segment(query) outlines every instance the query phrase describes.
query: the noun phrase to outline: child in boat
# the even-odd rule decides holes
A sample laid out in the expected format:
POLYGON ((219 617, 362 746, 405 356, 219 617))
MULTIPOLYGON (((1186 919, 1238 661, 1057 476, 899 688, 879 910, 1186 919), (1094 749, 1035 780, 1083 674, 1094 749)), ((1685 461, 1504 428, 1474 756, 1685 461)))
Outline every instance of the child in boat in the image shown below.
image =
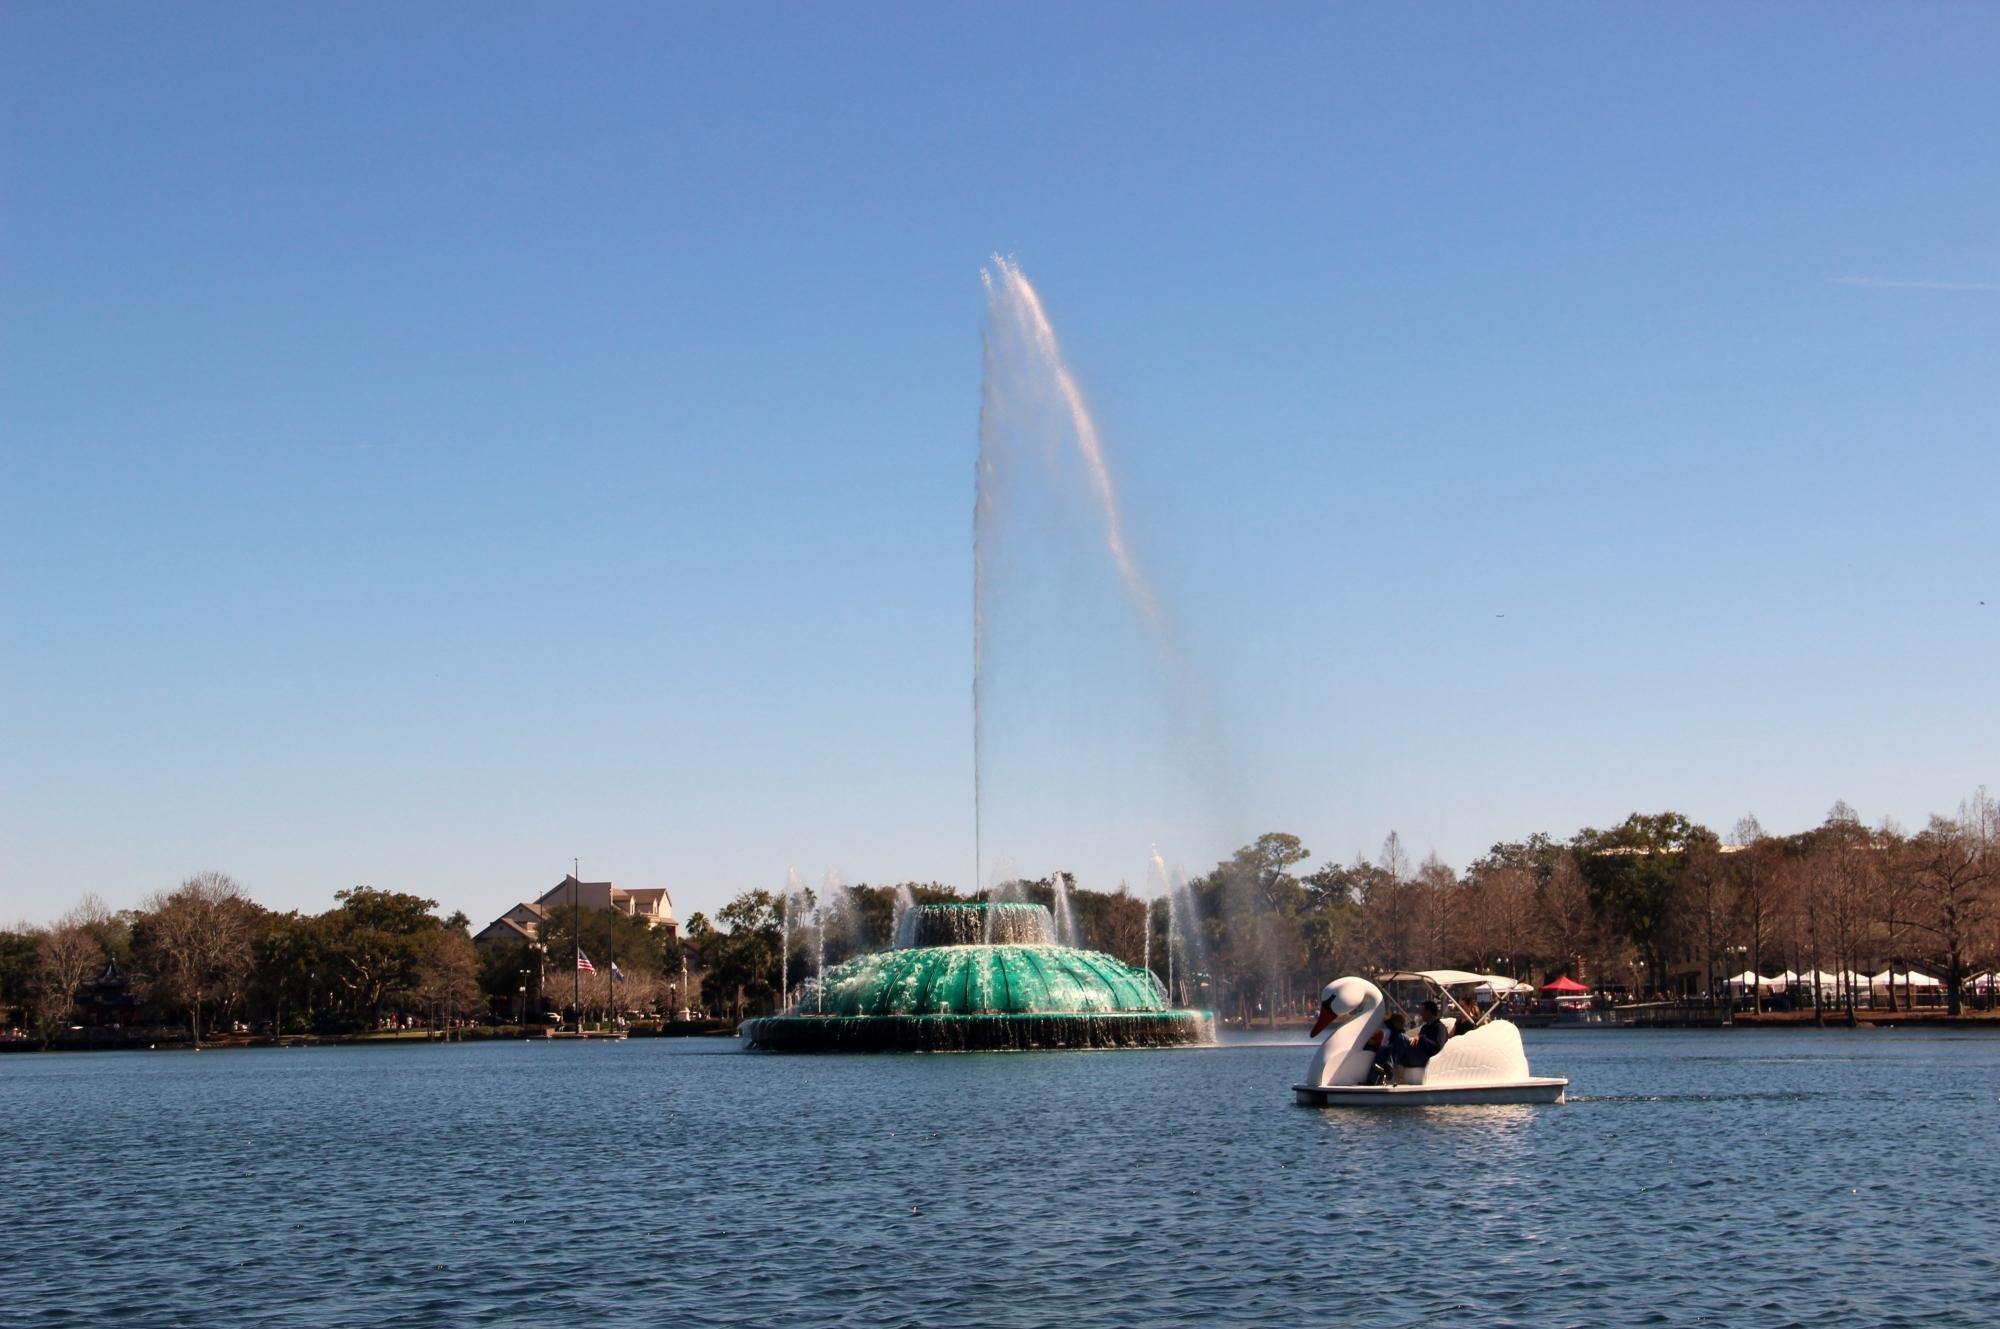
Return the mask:
POLYGON ((1411 1052, 1412 1045, 1405 1031, 1406 1019, 1400 1010, 1389 1014, 1379 1035, 1374 1055, 1372 1080, 1378 1083, 1387 1083, 1393 1081, 1393 1067, 1410 1064, 1407 1059, 1411 1052))

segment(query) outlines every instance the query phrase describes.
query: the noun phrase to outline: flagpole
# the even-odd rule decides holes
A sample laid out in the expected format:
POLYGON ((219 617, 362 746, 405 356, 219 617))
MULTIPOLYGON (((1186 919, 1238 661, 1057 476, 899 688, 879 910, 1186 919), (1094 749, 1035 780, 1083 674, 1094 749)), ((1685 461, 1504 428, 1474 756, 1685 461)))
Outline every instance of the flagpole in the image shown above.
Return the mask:
POLYGON ((584 1015, 581 1004, 580 989, 581 962, 580 895, 580 884, 578 860, 573 858, 573 868, 571 876, 573 907, 573 935, 575 954, 575 961, 573 965, 573 1003, 577 1017, 577 1033, 581 1035, 584 1025, 584 1015))

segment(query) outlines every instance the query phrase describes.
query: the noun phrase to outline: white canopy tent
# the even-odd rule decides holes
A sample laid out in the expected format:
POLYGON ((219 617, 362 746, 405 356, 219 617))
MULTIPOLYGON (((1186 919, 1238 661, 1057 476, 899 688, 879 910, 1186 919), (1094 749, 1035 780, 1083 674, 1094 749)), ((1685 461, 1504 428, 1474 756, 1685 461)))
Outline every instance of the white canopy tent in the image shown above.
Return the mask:
POLYGON ((1941 988, 1945 985, 1940 979, 1915 970, 1898 973, 1887 970, 1868 979, 1872 989, 1887 992, 1892 987, 1899 989, 1908 988, 1920 990, 1941 988))
MULTIPOLYGON (((1843 990, 1843 979, 1841 975, 1818 970, 1811 970, 1801 973, 1788 970, 1772 981, 1778 991, 1788 991, 1796 987, 1809 993, 1816 987, 1823 996, 1843 990)), ((1859 975, 1849 975, 1853 987, 1857 988, 1866 981, 1859 975)))

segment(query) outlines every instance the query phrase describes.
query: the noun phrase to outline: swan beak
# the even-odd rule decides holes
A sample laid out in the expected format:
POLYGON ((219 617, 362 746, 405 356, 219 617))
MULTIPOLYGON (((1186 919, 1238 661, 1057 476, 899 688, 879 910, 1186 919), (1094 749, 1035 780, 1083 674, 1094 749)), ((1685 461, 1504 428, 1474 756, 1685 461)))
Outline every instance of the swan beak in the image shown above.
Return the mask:
POLYGON ((1307 1037, 1317 1037, 1322 1031, 1335 1022, 1338 1018, 1332 1010, 1329 1003, 1323 1003, 1316 1021, 1307 1037))

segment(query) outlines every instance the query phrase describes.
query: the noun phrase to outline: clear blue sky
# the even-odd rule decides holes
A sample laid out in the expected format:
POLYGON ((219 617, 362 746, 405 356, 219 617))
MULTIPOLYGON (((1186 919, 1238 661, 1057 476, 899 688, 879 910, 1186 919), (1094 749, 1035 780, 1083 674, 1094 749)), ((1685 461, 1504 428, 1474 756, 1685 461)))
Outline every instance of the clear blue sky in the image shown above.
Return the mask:
POLYGON ((2000 401, 2000 10, 1985 5, 1441 6, 317 6, 9 4, 0 26, 0 919, 52 917, 90 890, 123 907, 199 868, 231 871, 265 904, 318 910, 356 882, 419 891, 483 919, 583 862, 586 876, 671 888, 683 914, 800 872, 971 882, 970 535, 983 262, 1012 253, 1039 287, 1106 435, 1140 550, 1197 657, 1228 744, 1213 771, 1220 810, 1199 826, 1120 803, 1091 845, 1057 850, 1090 886, 1141 880, 1150 845, 1196 870, 1263 829, 1295 830, 1323 858, 1374 850, 1389 829, 1458 865, 1493 841, 1672 807, 1724 828, 1747 810, 1781 831, 1817 822, 1833 799, 1912 823, 2000 776, 2000 577, 1994 568, 2000 401))

